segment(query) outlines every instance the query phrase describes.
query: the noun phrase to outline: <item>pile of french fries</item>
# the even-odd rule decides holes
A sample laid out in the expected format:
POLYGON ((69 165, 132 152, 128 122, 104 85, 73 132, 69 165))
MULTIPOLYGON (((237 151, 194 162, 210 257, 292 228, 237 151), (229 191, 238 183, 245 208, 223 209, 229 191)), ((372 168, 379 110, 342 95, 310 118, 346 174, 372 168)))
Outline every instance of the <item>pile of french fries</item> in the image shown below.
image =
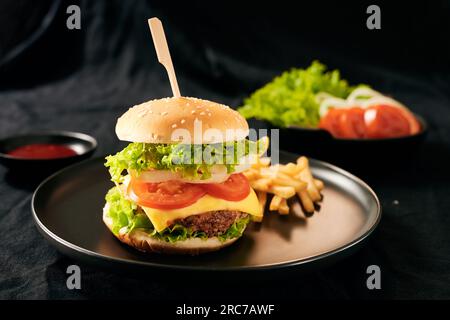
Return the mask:
POLYGON ((261 209, 263 213, 268 199, 268 194, 272 194, 269 207, 269 211, 278 211, 279 214, 284 215, 289 214, 290 210, 287 199, 297 196, 304 210, 311 215, 315 210, 315 203, 321 201, 322 197, 320 192, 324 187, 324 183, 320 180, 313 177, 309 167, 309 163, 307 158, 302 156, 297 159, 296 163, 270 165, 270 158, 259 158, 249 169, 244 172, 249 181, 251 186, 257 193, 261 209))

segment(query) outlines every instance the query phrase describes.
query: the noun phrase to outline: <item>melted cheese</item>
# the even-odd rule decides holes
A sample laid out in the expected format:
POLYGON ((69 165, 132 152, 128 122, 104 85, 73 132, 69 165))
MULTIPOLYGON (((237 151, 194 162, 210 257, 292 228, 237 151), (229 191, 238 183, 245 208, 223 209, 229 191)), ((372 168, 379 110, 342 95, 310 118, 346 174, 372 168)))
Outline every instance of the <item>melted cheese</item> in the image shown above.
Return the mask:
POLYGON ((211 211, 224 210, 234 210, 243 212, 252 215, 256 221, 260 221, 263 215, 263 213, 260 208, 259 202, 253 189, 251 189, 249 195, 244 199, 240 201, 229 201, 222 199, 213 197, 209 195, 205 195, 193 204, 187 207, 169 210, 164 210, 145 207, 142 207, 148 217, 157 231, 160 232, 173 223, 174 220, 186 218, 186 217, 211 211))

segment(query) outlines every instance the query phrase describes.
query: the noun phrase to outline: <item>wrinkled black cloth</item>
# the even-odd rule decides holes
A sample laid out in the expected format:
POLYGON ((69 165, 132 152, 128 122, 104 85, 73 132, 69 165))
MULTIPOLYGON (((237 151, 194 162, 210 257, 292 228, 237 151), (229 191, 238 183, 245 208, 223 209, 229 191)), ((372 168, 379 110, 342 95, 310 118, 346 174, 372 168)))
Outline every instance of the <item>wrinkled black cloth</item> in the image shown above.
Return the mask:
MULTIPOLYGON (((65 28, 66 8, 69 3, 63 1, 59 15, 44 38, 31 51, 0 71, 0 137, 43 129, 60 129, 84 132, 95 137, 100 142, 95 156, 111 153, 122 148, 114 133, 115 119, 130 106, 154 98, 170 96, 170 88, 164 69, 157 62, 146 19, 156 15, 163 18, 182 94, 221 102, 236 108, 247 94, 290 66, 306 66, 315 57, 332 66, 341 69, 345 77, 353 83, 363 82, 396 97, 428 120, 429 133, 422 152, 413 167, 393 170, 386 166, 385 174, 372 177, 369 182, 380 197, 383 209, 383 218, 375 234, 360 251, 337 264, 305 274, 295 274, 281 281, 269 273, 261 280, 248 275, 245 279, 204 281, 173 274, 153 275, 120 274, 80 263, 58 253, 38 232, 34 225, 30 209, 31 187, 16 184, 5 167, 0 167, 0 299, 44 299, 143 298, 158 300, 260 299, 297 300, 315 298, 374 298, 421 299, 450 298, 450 89, 450 80, 445 42, 450 14, 443 3, 438 16, 428 17, 425 9, 421 20, 414 16, 404 20, 403 33, 389 37, 392 27, 387 19, 387 30, 368 41, 360 29, 356 35, 344 34, 345 46, 341 46, 337 38, 340 29, 334 29, 327 41, 324 25, 310 25, 310 32, 297 30, 306 37, 289 37, 288 30, 273 25, 256 11, 252 15, 242 16, 239 5, 230 11, 206 7, 206 3, 192 2, 198 14, 183 18, 184 4, 177 12, 158 1, 81 1, 82 29, 69 31, 65 28), (66 286, 66 266, 76 263, 82 268, 82 290, 68 290, 66 286), (380 266, 382 273, 382 289, 370 291, 366 286, 366 267, 374 264, 380 266), (429 25, 425 30, 434 32, 431 38, 443 40, 433 48, 426 34, 418 33, 408 34, 407 24, 412 21, 429 25), (370 42, 381 44, 384 35, 389 38, 390 44, 379 57, 370 50, 370 42), (395 45, 397 39, 413 40, 415 36, 427 42, 423 45, 413 41, 395 45), (386 52, 411 45, 398 54, 386 52), (319 41, 312 41, 314 32, 321 36, 319 41), (223 37, 225 46, 219 42, 223 37)), ((289 12, 289 19, 311 19, 318 12, 296 11, 280 6, 272 15, 289 12)), ((360 3, 361 16, 351 21, 364 25, 364 7, 360 3)), ((353 29, 351 22, 343 31, 349 33, 353 29)), ((341 17, 350 20, 351 15, 341 17)))

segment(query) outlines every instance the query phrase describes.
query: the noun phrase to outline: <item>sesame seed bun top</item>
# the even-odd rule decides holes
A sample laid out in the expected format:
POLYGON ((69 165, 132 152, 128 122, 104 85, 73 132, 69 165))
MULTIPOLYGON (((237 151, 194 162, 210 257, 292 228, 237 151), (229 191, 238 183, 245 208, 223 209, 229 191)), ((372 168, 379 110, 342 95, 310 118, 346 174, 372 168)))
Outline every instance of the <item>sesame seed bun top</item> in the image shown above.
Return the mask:
POLYGON ((124 141, 150 143, 174 143, 181 142, 193 144, 201 143, 206 144, 243 140, 249 133, 247 121, 236 111, 225 105, 205 100, 188 97, 180 97, 178 98, 166 98, 149 101, 132 107, 119 118, 116 125, 116 133, 119 139, 124 141))

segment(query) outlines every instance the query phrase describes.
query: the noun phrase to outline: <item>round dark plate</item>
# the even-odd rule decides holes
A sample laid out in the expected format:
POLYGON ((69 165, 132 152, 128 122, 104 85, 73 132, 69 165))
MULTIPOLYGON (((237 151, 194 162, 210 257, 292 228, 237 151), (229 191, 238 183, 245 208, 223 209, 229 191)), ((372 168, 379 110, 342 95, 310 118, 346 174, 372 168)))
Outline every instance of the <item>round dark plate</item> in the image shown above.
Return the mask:
MULTIPOLYGON (((107 170, 103 165, 105 159, 99 158, 86 161, 64 169, 45 180, 35 191, 32 201, 32 211, 38 229, 46 238, 62 252, 75 258, 104 266, 136 267, 142 269, 205 271, 251 271, 273 269, 281 271, 306 269, 314 265, 330 263, 351 253, 369 236, 376 227, 381 217, 380 203, 375 193, 364 182, 347 172, 332 165, 314 160, 309 160, 314 176, 323 180, 326 186, 323 192, 324 198, 319 211, 308 217, 304 216, 299 207, 295 208, 295 212, 285 216, 280 216, 276 213, 267 213, 262 224, 252 223, 245 232, 242 238, 229 247, 217 252, 196 256, 174 256, 155 254, 145 255, 119 242, 102 222, 102 209, 106 192, 112 187, 107 170)), ((280 162, 296 161, 297 156, 293 154, 280 153, 280 162)))

